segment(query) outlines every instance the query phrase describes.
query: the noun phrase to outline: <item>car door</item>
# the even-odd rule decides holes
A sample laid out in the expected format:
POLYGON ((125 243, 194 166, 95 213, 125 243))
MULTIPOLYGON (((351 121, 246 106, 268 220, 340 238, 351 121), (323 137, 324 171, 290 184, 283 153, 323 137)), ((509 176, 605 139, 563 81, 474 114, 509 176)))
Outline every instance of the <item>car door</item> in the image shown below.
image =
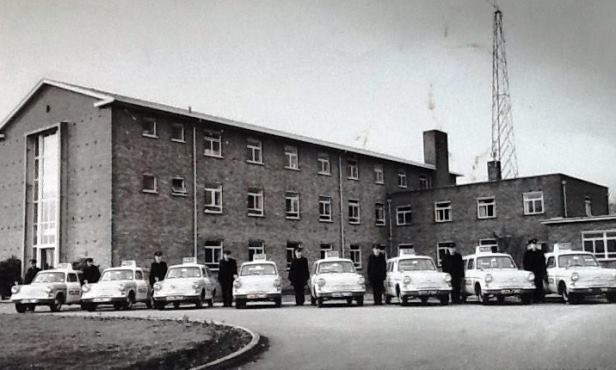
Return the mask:
POLYGON ((467 295, 473 295, 474 293, 473 285, 474 285, 475 268, 474 263, 474 258, 468 258, 465 262, 464 267, 465 267, 464 290, 467 295))
POLYGON ((315 288, 316 282, 318 278, 316 272, 318 267, 318 263, 316 261, 314 264, 313 262, 311 277, 310 284, 310 288, 312 297, 316 297, 316 292, 315 288))
POLYGON ((556 293, 558 292, 557 287, 556 270, 557 271, 556 265, 556 261, 555 256, 549 256, 548 259, 546 263, 547 279, 547 290, 552 293, 556 293))
POLYGON ((205 293, 206 299, 208 299, 212 298, 213 294, 214 286, 210 272, 205 266, 202 266, 201 268, 204 281, 205 289, 205 293))
POLYGON ((145 275, 141 269, 137 269, 135 272, 136 293, 136 300, 139 301, 143 301, 147 300, 148 296, 149 283, 145 281, 145 275))
POLYGON ((81 286, 78 277, 76 273, 70 272, 72 273, 67 273, 66 284, 67 288, 67 292, 66 303, 69 304, 74 304, 80 302, 81 290, 81 286))
POLYGON ((392 290, 393 282, 393 261, 389 261, 388 260, 386 269, 387 271, 385 286, 386 290, 386 294, 390 295, 394 295, 393 288, 392 290))

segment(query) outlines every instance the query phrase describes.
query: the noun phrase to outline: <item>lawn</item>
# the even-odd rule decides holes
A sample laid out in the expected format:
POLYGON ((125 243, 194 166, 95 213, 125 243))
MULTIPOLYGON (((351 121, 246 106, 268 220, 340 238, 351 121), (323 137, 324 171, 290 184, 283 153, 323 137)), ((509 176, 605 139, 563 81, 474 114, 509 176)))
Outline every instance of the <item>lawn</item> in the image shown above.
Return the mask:
POLYGON ((243 331, 210 323, 198 323, 185 321, 134 319, 102 317, 71 317, 52 315, 38 315, 34 314, 18 315, 0 314, 0 369, 91 369, 95 368, 116 369, 182 369, 203 364, 224 356, 240 348, 248 343, 251 337, 243 331))

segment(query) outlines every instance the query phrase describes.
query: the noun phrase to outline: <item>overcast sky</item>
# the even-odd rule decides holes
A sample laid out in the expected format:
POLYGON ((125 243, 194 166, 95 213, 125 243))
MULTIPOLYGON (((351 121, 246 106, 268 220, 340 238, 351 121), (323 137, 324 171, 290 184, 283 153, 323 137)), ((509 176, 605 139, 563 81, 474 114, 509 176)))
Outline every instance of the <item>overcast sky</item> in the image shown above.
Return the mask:
MULTIPOLYGON (((451 169, 465 175, 461 182, 485 180, 491 137, 491 54, 493 9, 488 0, 414 1, 248 1, 0 1, 0 116, 4 118, 39 79, 46 77, 199 111, 402 157, 423 162, 422 131, 435 128, 449 132, 451 169)), ((616 0, 497 1, 503 12, 513 116, 520 176, 562 172, 616 189, 616 72, 616 0)))

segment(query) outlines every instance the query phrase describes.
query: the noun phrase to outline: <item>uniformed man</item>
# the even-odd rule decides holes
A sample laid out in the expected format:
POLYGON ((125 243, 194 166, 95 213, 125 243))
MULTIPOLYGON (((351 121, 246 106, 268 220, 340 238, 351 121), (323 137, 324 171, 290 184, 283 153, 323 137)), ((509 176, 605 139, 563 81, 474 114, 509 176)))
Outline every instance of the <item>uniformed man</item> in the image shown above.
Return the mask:
POLYGON ((374 305, 382 305, 382 299, 384 284, 386 277, 386 262, 384 252, 384 246, 373 245, 373 251, 368 260, 367 274, 373 291, 374 305))
POLYGON ((167 266, 166 262, 162 261, 162 251, 158 251, 154 253, 154 262, 151 263, 149 279, 150 285, 152 286, 159 281, 163 281, 167 272, 167 266))
POLYGON ((218 279, 220 283, 222 291, 223 305, 225 307, 232 307, 233 298, 232 293, 233 284, 234 280, 237 276, 237 265, 236 260, 230 257, 231 252, 226 249, 223 253, 223 258, 219 262, 219 266, 218 279))
POLYGON ((544 253, 540 245, 537 244, 537 239, 532 239, 528 240, 527 248, 523 256, 523 266, 525 270, 533 272, 535 276, 535 289, 534 298, 536 302, 543 301, 544 297, 543 282, 547 275, 546 268, 546 261, 544 253))
POLYGON ((90 283, 90 284, 98 282, 98 281, 100 277, 100 271, 98 267, 94 265, 93 264, 93 259, 91 258, 87 258, 86 261, 86 265, 83 269, 83 278, 84 282, 90 283))
POLYGON ((296 305, 299 306, 303 305, 305 300, 305 287, 310 277, 307 259, 302 256, 302 247, 297 246, 294 251, 289 271, 289 279, 294 288, 296 305))
POLYGON ((24 282, 24 284, 29 284, 31 283, 38 272, 41 271, 36 265, 37 262, 36 259, 31 259, 30 262, 31 266, 28 269, 25 275, 24 282))
POLYGON ((452 283, 451 299, 452 303, 460 303, 461 301, 460 296, 462 287, 462 283, 464 279, 464 263, 461 255, 456 250, 456 243, 450 243, 445 254, 442 258, 442 271, 451 274, 451 285, 452 283))

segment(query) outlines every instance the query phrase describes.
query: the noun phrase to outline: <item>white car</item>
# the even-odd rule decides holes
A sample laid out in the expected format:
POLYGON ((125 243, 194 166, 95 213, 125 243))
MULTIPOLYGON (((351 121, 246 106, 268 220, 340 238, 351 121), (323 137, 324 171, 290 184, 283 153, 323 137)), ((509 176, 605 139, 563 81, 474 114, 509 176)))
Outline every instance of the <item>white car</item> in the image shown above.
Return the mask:
POLYGON ((197 308, 201 308, 205 302, 212 308, 215 294, 215 281, 210 271, 206 266, 196 263, 194 258, 185 258, 182 264, 169 267, 164 280, 155 283, 153 289, 154 289, 153 298, 155 308, 160 310, 164 309, 167 304, 172 303, 174 308, 178 308, 181 303, 193 303, 197 308))
POLYGON ((280 307, 282 295, 281 286, 281 280, 275 262, 270 261, 266 261, 264 255, 255 255, 252 262, 246 262, 241 265, 239 272, 239 277, 234 281, 233 290, 233 296, 235 300, 236 308, 240 309, 245 307, 248 301, 273 301, 276 307, 280 307))
POLYGON ((559 294, 566 303, 573 304, 581 302, 585 296, 592 295, 605 295, 610 303, 616 303, 616 269, 610 268, 602 268, 592 253, 583 251, 574 251, 566 247, 555 245, 554 252, 546 254, 547 280, 547 292, 559 294))
POLYGON ((392 297, 397 297, 401 305, 406 305, 411 298, 419 298, 424 305, 430 297, 438 297, 442 305, 447 305, 449 301, 449 296, 451 292, 451 276, 447 273, 439 272, 432 258, 428 256, 420 256, 412 254, 403 254, 387 261, 387 276, 385 282, 385 299, 387 304, 391 303, 392 297))
POLYGON ((357 273, 353 261, 349 259, 339 258, 337 253, 328 252, 326 258, 314 262, 312 268, 312 275, 310 280, 311 304, 316 304, 321 308, 325 300, 345 300, 350 306, 354 299, 358 306, 362 306, 364 301, 364 295, 366 290, 364 277, 357 273))
POLYGON ((146 279, 145 274, 142 268, 137 267, 135 261, 122 261, 121 266, 105 269, 100 280, 96 283, 91 284, 87 283, 82 287, 81 308, 84 310, 92 311, 96 310, 97 306, 103 304, 112 305, 116 309, 131 309, 135 303, 141 302, 145 303, 148 308, 151 308, 151 301, 149 283, 146 279))
POLYGON ((501 253, 493 253, 490 246, 477 246, 475 254, 464 256, 465 274, 463 293, 463 300, 468 296, 476 295, 481 304, 488 304, 490 298, 496 296, 498 303, 502 303, 507 296, 517 296, 521 298, 523 304, 530 304, 535 288, 534 281, 535 277, 533 273, 528 271, 518 270, 513 259, 509 254, 501 253))
POLYGON ((12 287, 12 292, 11 301, 14 302, 16 311, 23 314, 27 310, 34 311, 37 305, 48 305, 53 312, 60 311, 63 305, 80 304, 81 288, 80 278, 81 272, 73 270, 70 263, 59 264, 58 268, 49 270, 39 271, 30 285, 17 285, 12 287))

